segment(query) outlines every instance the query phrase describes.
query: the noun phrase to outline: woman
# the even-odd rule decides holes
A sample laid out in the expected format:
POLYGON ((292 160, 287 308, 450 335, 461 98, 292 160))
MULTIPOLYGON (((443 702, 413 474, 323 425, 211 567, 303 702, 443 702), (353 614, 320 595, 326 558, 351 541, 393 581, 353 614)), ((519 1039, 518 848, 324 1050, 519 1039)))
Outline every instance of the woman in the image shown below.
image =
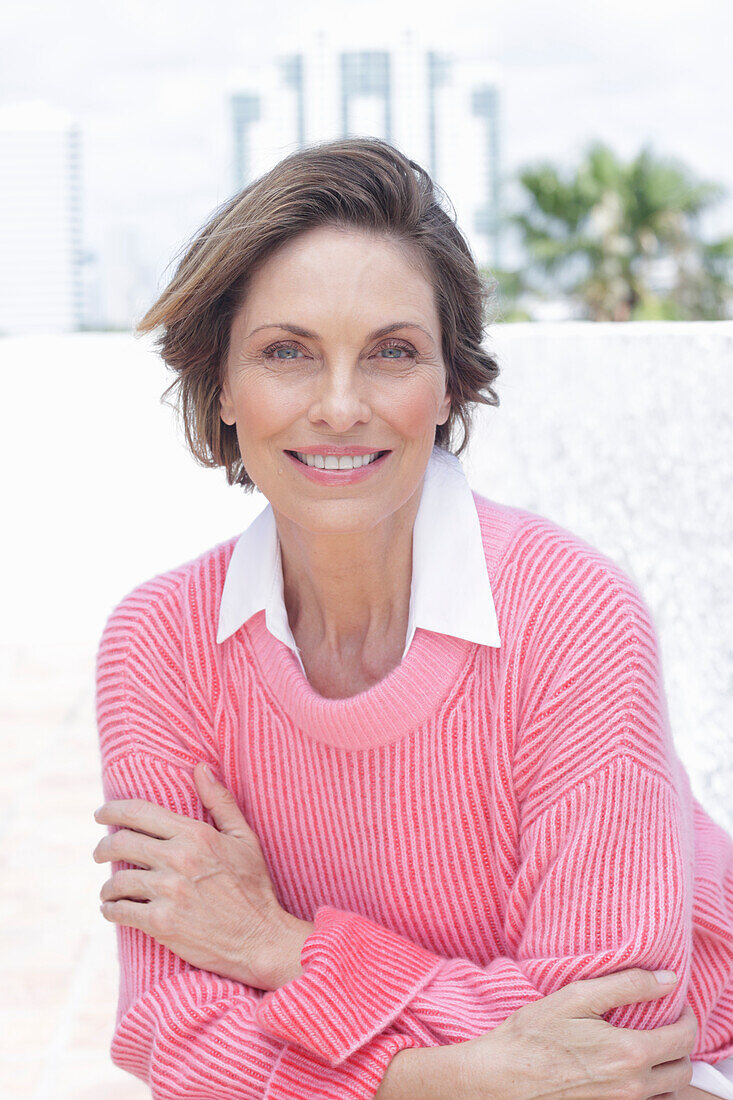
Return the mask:
POLYGON ((495 404, 496 361, 482 348, 484 291, 469 249, 422 168, 379 140, 349 139, 294 153, 224 206, 190 244, 172 281, 139 325, 142 333, 161 328, 160 352, 176 373, 188 443, 200 463, 225 468, 229 484, 259 488, 270 504, 244 533, 137 587, 112 612, 99 645, 97 708, 106 803, 96 819, 112 828, 94 854, 118 866, 102 890, 104 916, 117 924, 122 977, 112 1059, 165 1098, 474 1096, 583 1098, 731 1095, 722 1063, 733 1054, 733 842, 696 803, 670 736, 653 622, 639 592, 615 563, 552 521, 472 493, 457 459, 467 442, 473 404, 495 404), (658 984, 657 970, 675 970, 677 982, 658 984))

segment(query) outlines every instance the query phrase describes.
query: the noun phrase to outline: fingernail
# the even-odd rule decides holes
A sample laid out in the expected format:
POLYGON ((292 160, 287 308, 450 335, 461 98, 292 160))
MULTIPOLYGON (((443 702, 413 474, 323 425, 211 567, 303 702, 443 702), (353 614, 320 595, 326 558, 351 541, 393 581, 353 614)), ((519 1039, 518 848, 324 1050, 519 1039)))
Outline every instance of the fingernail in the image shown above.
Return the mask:
POLYGON ((215 781, 213 774, 208 764, 203 764, 203 769, 209 779, 213 782, 215 781))
POLYGON ((654 974, 660 984, 671 984, 677 981, 676 972, 668 970, 661 970, 654 972, 654 974))

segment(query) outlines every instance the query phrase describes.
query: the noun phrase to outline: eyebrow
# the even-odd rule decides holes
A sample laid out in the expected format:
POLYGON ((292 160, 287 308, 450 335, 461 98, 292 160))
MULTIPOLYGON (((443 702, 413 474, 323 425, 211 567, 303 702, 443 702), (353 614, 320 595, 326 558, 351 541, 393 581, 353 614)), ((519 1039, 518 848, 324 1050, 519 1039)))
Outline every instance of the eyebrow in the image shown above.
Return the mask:
MULTIPOLYGON (((431 333, 423 326, 418 323, 410 321, 399 321, 375 330, 368 335, 367 339, 374 339, 404 328, 416 328, 422 331, 429 339, 433 339, 431 333)), ((249 332, 248 339, 257 332, 267 328, 280 328, 291 332, 304 338, 319 339, 317 334, 291 323, 267 323, 249 332)))

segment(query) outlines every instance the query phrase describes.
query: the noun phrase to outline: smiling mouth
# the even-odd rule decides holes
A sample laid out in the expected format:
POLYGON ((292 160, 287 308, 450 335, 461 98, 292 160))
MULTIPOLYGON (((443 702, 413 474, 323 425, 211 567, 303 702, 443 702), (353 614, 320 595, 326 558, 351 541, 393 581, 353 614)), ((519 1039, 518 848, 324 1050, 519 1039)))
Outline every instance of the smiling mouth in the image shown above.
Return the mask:
MULTIPOLYGON (((298 461, 305 465, 313 468, 328 469, 332 472, 337 472, 340 470, 348 471, 361 468, 365 465, 369 465, 391 452, 389 450, 385 450, 374 452, 373 456, 368 463, 362 462, 361 466, 354 466, 353 463, 345 467, 335 466, 326 467, 324 464, 316 465, 315 459, 326 460, 324 455, 310 456, 314 458, 313 463, 304 462, 299 453, 289 449, 286 453, 290 454, 298 461)), ((367 456, 343 456, 346 457, 359 457, 364 458, 367 456)), ((328 456, 329 458, 334 457, 338 458, 341 456, 328 456)))

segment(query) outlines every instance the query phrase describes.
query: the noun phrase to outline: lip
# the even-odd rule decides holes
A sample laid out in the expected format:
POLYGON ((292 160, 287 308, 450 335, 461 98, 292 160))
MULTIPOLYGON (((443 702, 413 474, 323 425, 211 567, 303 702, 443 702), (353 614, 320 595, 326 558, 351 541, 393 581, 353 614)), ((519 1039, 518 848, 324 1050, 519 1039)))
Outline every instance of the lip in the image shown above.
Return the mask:
POLYGON ((340 446, 332 445, 319 445, 312 446, 289 448, 293 452, 297 451, 306 454, 321 454, 319 455, 333 454, 339 456, 355 456, 371 454, 388 449, 376 446, 370 447, 351 445, 344 445, 340 446))
MULTIPOLYGON (((392 452, 388 451, 379 458, 358 469, 341 471, 320 469, 314 466, 309 466, 303 463, 292 453, 285 451, 288 460, 307 478, 315 483, 328 486, 343 485, 351 485, 365 480, 376 475, 385 464, 392 452)), ((308 450, 300 453, 324 453, 320 450, 312 451, 308 450)), ((354 453, 374 453, 371 451, 358 451, 354 453)), ((336 453, 332 450, 328 449, 326 453, 336 453)))

